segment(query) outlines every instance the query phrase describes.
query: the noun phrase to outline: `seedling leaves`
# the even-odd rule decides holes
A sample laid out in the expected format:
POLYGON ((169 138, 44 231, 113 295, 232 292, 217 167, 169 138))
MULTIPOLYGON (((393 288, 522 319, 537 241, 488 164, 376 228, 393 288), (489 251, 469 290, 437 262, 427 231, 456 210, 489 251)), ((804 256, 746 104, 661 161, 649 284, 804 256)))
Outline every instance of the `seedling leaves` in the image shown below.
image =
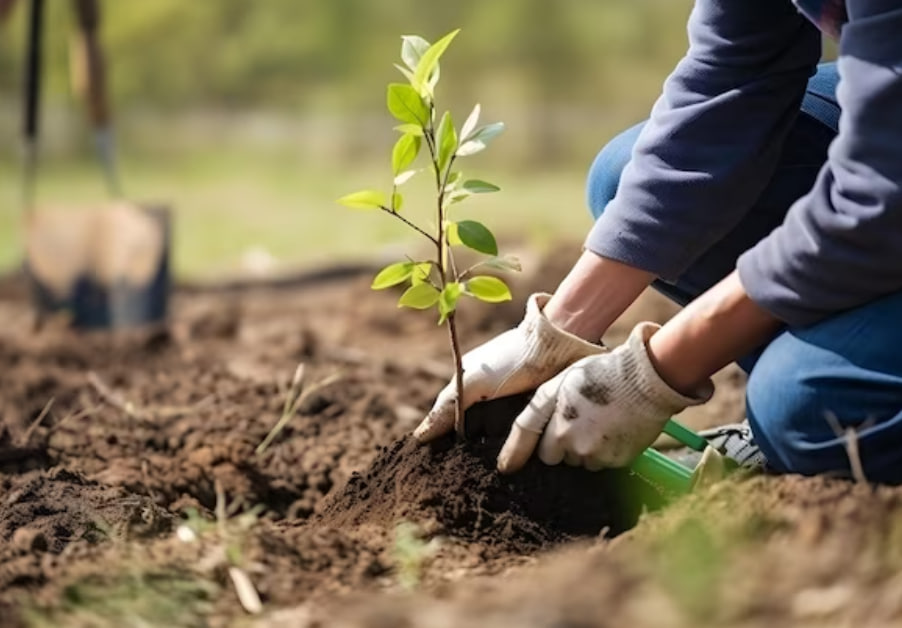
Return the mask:
POLYGON ((394 186, 401 186, 412 178, 417 172, 417 170, 407 170, 400 173, 394 178, 394 186))
POLYGON ((415 309, 428 309, 438 302, 440 294, 438 290, 430 284, 425 282, 409 287, 402 295, 398 303, 398 307, 407 307, 415 309))
POLYGON ((414 76, 412 72, 406 68, 398 64, 393 64, 412 85, 414 81, 414 76))
POLYGON ((438 305, 440 316, 439 325, 443 324, 447 318, 449 314, 455 311, 459 299, 463 289, 460 283, 456 282, 446 284, 439 297, 438 305))
POLYGON ((464 245, 459 235, 458 230, 458 224, 454 222, 448 221, 445 228, 446 234, 447 244, 451 246, 464 245))
POLYGON ((403 197, 401 193, 395 190, 392 195, 392 211, 397 213, 402 209, 403 203, 403 197))
POLYGON ((418 62, 414 73, 414 77, 412 83, 415 85, 424 85, 437 68, 440 58, 456 35, 460 32, 456 29, 432 45, 423 53, 418 62))
POLYGON ((468 180, 463 183, 462 188, 472 194, 493 193, 501 190, 499 187, 491 183, 481 180, 471 179, 473 180, 468 180))
POLYGON ((394 126, 393 129, 404 134, 409 134, 418 136, 422 137, 424 133, 422 127, 417 124, 408 123, 394 126))
POLYGON ((491 258, 479 264, 480 266, 497 269, 503 271, 522 272, 522 267, 518 258, 514 256, 504 256, 491 258))
POLYGON ((429 278, 431 273, 432 263, 430 262, 424 262, 420 263, 416 263, 411 275, 411 283, 413 286, 426 282, 429 278))
POLYGON ((402 41, 401 56, 402 60, 411 71, 415 71, 423 55, 430 47, 430 43, 420 36, 412 35, 402 36, 402 41))
POLYGON ((436 139, 436 143, 438 147, 438 162, 439 170, 444 173, 452 156, 454 155, 457 148, 458 141, 456 132, 450 112, 445 112, 441 119, 437 132, 436 139))
POLYGON ((466 141, 475 128, 478 123, 481 110, 481 106, 477 103, 471 112, 461 128, 460 137, 462 141, 466 141))
POLYGON ((498 122, 481 127, 462 143, 457 152, 457 156, 469 156, 480 152, 485 149, 490 141, 504 130, 504 123, 498 122))
POLYGON ((429 120, 429 110, 420 95, 412 86, 398 83, 393 83, 388 85, 387 94, 387 106, 392 115, 400 121, 406 123, 415 124, 421 127, 425 126, 429 120))
POLYGON ((374 290, 382 290, 400 284, 410 278, 415 268, 416 264, 412 262, 399 262, 390 265, 384 268, 377 274, 372 283, 371 288, 374 290))
POLYGON ((479 222, 471 220, 465 220, 457 223, 457 234, 462 243, 469 248, 488 255, 497 255, 498 251, 497 244, 494 236, 489 229, 479 222))
POLYGON ((393 174, 397 175, 406 169, 416 158, 419 152, 421 145, 421 137, 411 134, 404 134, 398 140, 393 147, 392 156, 392 166, 393 174))
POLYGON ((338 199, 338 203, 351 208, 358 209, 377 209, 386 206, 386 198, 383 192, 372 190, 364 190, 350 194, 338 199))
POLYGON ((466 282, 466 292, 480 300, 490 303, 498 303, 511 300, 512 296, 508 287, 503 281, 495 277, 489 276, 476 276, 466 282))

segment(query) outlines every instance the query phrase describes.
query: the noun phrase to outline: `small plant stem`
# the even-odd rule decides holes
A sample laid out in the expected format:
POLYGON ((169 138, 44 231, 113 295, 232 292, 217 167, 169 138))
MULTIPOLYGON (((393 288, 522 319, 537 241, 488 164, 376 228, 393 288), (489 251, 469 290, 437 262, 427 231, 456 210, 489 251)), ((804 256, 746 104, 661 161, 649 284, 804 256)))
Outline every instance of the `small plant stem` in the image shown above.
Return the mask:
POLYGON ((438 245, 437 239, 396 211, 384 206, 380 206, 380 209, 398 219, 431 241, 433 244, 438 245))
POLYGON ((463 396, 463 372, 462 359, 457 332, 455 312, 451 312, 448 316, 447 322, 448 324, 449 336, 455 367, 456 397, 455 408, 456 408, 455 421, 455 430, 459 436, 464 437, 465 435, 464 414, 462 402, 463 396))
MULTIPOLYGON (((441 172, 439 167, 434 135, 434 129, 431 123, 429 128, 425 129, 424 135, 432 160, 436 183, 437 193, 437 209, 438 235, 436 241, 438 256, 438 272, 443 289, 451 281, 457 281, 458 277, 456 265, 450 250, 450 244, 447 240, 444 207, 445 188, 455 160, 454 155, 450 158, 445 172, 441 172)), ((464 436, 464 412, 462 403, 463 393, 463 373, 462 358, 456 324, 455 312, 451 311, 447 318, 449 338, 455 369, 456 396, 455 409, 455 430, 459 436, 464 436)))

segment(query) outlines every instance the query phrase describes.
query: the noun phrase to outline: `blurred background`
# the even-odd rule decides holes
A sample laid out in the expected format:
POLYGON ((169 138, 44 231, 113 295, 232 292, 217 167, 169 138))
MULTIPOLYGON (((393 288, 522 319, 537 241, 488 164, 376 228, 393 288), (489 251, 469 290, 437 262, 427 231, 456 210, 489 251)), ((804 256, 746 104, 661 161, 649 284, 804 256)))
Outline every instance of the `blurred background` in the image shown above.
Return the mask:
MULTIPOLYGON (((407 0, 215 0, 102 0, 101 38, 106 55, 120 174, 126 195, 136 201, 162 201, 174 208, 174 265, 177 276, 197 278, 351 260, 403 249, 414 238, 393 220, 336 206, 334 199, 357 188, 390 186, 389 159, 395 124, 385 109, 385 84, 403 79, 391 65, 398 61, 401 34, 418 34, 432 41, 459 26, 462 30, 443 59, 437 105, 451 110, 459 126, 476 101, 482 104, 484 122, 503 120, 508 128, 486 151, 462 164, 467 174, 499 184, 504 191, 468 202, 460 211, 492 225, 503 239, 519 239, 539 249, 563 240, 579 241, 591 224, 584 203, 584 176, 596 152, 620 130, 645 118, 666 76, 686 49, 685 25, 692 0, 459 0, 444 3, 407 0)), ((50 0, 46 6, 43 122, 37 198, 42 203, 88 204, 107 200, 106 186, 94 156, 83 104, 74 97, 69 76, 69 40, 75 22, 68 0, 50 0)), ((20 108, 27 7, 20 1, 0 31, 0 272, 20 263, 20 108)), ((424 185, 418 198, 427 205, 429 191, 424 185)), ((417 212, 413 190, 406 205, 417 212)))

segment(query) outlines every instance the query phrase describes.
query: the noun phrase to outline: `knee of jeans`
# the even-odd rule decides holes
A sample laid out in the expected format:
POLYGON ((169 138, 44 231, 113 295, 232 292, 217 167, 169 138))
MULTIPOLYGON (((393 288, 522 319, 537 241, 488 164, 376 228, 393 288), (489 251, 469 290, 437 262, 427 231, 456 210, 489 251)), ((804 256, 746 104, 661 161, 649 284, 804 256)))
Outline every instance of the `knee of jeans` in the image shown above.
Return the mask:
POLYGON ((599 218, 607 205, 615 196, 623 170, 629 161, 632 149, 643 123, 625 131, 613 139, 599 152, 590 168, 587 180, 587 199, 588 207, 594 219, 599 218))
POLYGON ((775 471, 793 473, 814 474, 826 471, 820 467, 822 462, 810 447, 814 433, 821 433, 821 426, 815 425, 816 420, 827 422, 825 417, 818 418, 818 391, 805 381, 806 366, 798 351, 793 351, 792 342, 779 337, 764 352, 755 364, 747 382, 746 397, 747 416, 757 443, 775 471))

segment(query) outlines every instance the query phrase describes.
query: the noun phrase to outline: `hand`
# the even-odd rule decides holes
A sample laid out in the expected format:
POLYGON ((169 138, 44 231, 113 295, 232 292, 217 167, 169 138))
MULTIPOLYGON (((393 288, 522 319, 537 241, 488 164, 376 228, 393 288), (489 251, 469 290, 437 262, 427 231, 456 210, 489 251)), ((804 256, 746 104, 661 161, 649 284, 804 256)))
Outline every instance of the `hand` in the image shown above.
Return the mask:
POLYGON ((653 443, 670 417, 688 407, 706 402, 713 395, 714 385, 707 379, 690 398, 674 391, 658 375, 649 356, 647 341, 660 327, 652 323, 642 323, 635 328, 626 342, 609 353, 591 356, 580 360, 540 387, 527 408, 518 416, 498 458, 498 469, 506 474, 522 468, 538 444, 539 459, 552 466, 563 461, 572 466, 583 466, 591 470, 625 466, 653 443))
MULTIPOLYGON (((588 342, 561 330, 550 323, 541 311, 550 297, 545 294, 535 294, 529 298, 525 317, 519 326, 500 335, 464 355, 462 359, 464 372, 462 405, 465 410, 476 402, 512 395, 534 389, 574 362, 584 357, 605 352, 605 347, 588 342)), ((456 386, 453 379, 439 394, 433 408, 413 433, 420 442, 428 442, 449 432, 454 428, 456 411, 456 386)))

